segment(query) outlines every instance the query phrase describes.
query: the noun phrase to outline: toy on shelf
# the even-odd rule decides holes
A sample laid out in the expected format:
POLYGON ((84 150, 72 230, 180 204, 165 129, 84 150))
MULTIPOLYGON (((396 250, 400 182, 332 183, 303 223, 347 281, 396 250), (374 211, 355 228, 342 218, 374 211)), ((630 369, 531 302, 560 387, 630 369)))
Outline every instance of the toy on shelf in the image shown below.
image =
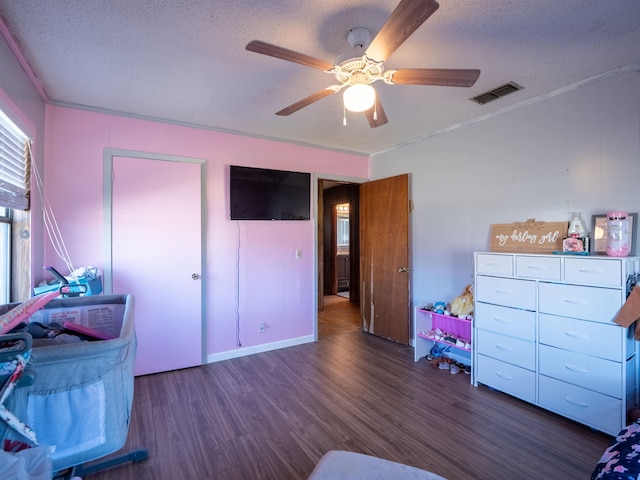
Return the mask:
POLYGON ((462 294, 454 299, 451 304, 451 313, 458 317, 465 317, 469 316, 473 313, 474 303, 472 285, 468 284, 465 288, 462 294))
POLYGON ((419 308, 421 310, 430 314, 431 318, 431 329, 416 332, 418 336, 424 338, 470 352, 471 348, 471 324, 473 317, 473 292, 472 287, 469 283, 465 288, 462 294, 454 299, 449 305, 444 302, 436 302, 419 308))

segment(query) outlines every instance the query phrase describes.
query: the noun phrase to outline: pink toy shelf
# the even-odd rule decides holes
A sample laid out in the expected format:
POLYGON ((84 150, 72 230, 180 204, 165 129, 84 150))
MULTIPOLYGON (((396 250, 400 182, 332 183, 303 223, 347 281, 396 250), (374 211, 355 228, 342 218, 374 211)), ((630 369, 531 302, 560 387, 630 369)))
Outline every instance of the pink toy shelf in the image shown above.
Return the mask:
POLYGON ((432 321, 431 328, 427 331, 420 331, 417 335, 423 338, 457 348, 462 350, 471 351, 471 337, 472 321, 468 319, 436 313, 429 310, 419 309, 422 313, 430 315, 432 321))

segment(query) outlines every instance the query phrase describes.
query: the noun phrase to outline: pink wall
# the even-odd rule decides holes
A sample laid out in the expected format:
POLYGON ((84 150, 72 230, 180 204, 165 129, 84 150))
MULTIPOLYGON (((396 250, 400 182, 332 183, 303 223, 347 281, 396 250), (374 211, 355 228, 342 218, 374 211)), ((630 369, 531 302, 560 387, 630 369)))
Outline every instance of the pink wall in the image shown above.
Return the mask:
MULTIPOLYGON (((313 335, 314 282, 315 268, 313 260, 315 217, 316 206, 312 206, 312 220, 307 222, 233 222, 228 220, 227 205, 228 193, 226 173, 228 164, 245 165, 358 178, 369 178, 369 159, 365 157, 212 131, 47 105, 45 151, 45 187, 74 266, 93 265, 101 268, 104 262, 103 165, 103 148, 114 148, 205 159, 207 176, 207 299, 207 354, 215 354, 236 349, 236 253, 238 238, 241 244, 240 265, 240 310, 242 347, 250 347, 313 335), (261 322, 267 323, 266 333, 259 333, 257 325, 261 322), (294 254, 296 249, 302 250, 302 257, 297 261, 294 254)), ((64 269, 62 264, 46 241, 44 262, 64 269)))

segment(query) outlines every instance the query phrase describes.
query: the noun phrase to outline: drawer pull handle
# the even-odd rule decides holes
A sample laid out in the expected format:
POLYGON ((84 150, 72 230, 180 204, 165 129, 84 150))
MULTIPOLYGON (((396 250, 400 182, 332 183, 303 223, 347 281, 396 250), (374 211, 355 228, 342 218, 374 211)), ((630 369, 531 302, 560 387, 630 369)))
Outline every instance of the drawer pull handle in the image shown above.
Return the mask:
POLYGON ((496 344, 496 348, 500 350, 506 351, 510 352, 514 350, 510 347, 499 344, 496 344))
POLYGON ((586 374, 590 373, 586 370, 576 367, 574 367, 570 365, 565 365, 565 368, 568 370, 577 373, 586 374))
POLYGON ((565 335, 571 338, 574 338, 583 340, 587 340, 589 339, 588 335, 581 334, 569 332, 565 332, 565 335))
POLYGON ((578 402, 574 400, 569 397, 565 397, 565 400, 569 403, 573 404, 573 405, 586 408, 590 406, 589 405, 581 402, 578 402))
POLYGON ((581 300, 565 299, 564 302, 569 304, 576 305, 588 305, 588 302, 581 300))
POLYGON ((597 274, 601 274, 605 272, 603 270, 591 269, 579 269, 578 271, 582 273, 587 273, 591 274, 592 273, 597 274))
POLYGON ((508 295, 511 295, 512 293, 512 292, 507 290, 501 289, 495 289, 496 293, 508 295))
POLYGON ((514 379, 510 376, 506 374, 500 372, 496 372, 496 376, 497 376, 503 379, 509 380, 513 380, 514 379))
POLYGON ((488 262, 484 265, 487 265, 485 266, 496 267, 501 265, 495 262, 488 262))
POLYGON ((512 323, 509 319, 505 319, 497 317, 494 317, 494 320, 499 323, 505 324, 509 324, 512 323))
POLYGON ((525 268, 532 270, 546 270, 547 268, 548 267, 537 265, 527 265, 527 267, 525 268))

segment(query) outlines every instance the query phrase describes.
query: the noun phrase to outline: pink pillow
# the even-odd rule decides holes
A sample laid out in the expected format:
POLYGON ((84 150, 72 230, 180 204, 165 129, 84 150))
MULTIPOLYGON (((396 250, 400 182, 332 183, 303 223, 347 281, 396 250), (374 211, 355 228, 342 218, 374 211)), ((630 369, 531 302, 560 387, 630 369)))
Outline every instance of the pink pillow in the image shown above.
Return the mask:
POLYGON ((33 297, 27 301, 17 306, 5 314, 0 316, 0 334, 6 334, 22 322, 28 318, 34 313, 55 297, 59 296, 59 292, 57 291, 50 292, 33 297))

